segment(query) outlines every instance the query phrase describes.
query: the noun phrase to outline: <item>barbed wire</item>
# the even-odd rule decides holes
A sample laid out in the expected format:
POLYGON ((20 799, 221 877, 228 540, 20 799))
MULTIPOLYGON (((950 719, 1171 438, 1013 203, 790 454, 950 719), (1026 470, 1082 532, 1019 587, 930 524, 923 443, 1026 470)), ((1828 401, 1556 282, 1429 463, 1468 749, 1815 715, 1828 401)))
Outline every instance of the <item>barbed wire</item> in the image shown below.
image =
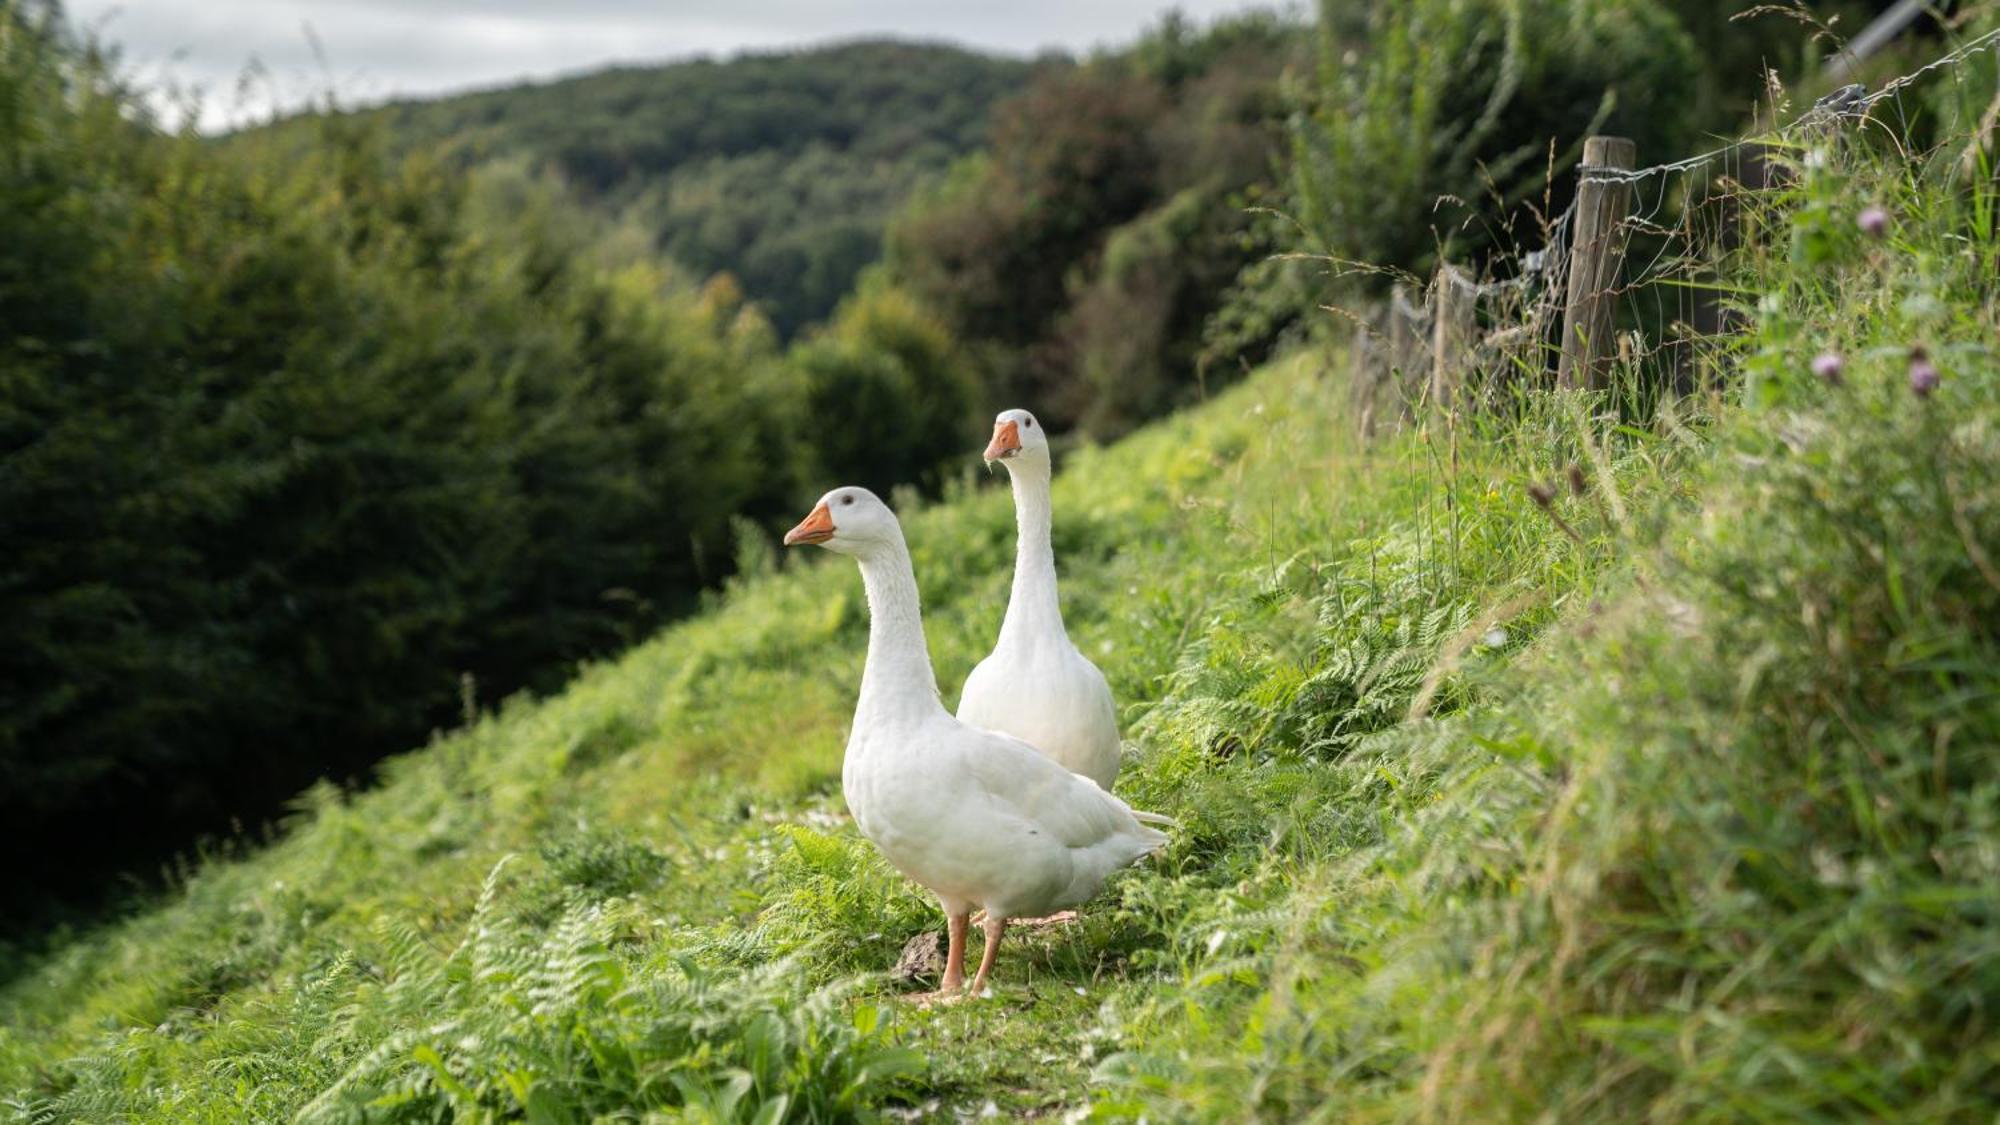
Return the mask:
MULTIPOLYGON (((1859 84, 1842 85, 1783 126, 1646 169, 1577 165, 1578 184, 1617 184, 1631 189, 1618 230, 1616 281, 1600 293, 1621 306, 1610 350, 1621 367, 1643 363, 1681 390, 1692 390, 1721 370, 1716 357, 1743 320, 1722 282, 1722 258, 1763 237, 1768 209, 1756 202, 1771 181, 1770 143, 1807 129, 1867 120, 1874 109, 1928 76, 2000 47, 2000 28, 1993 28, 1871 92, 1859 84), (1712 176, 1679 176, 1704 168, 1717 168, 1712 176)), ((1442 263, 1428 286, 1413 278, 1393 288, 1389 299, 1357 319, 1354 359, 1367 376, 1354 380, 1358 417, 1368 429, 1392 415, 1407 421, 1436 395, 1472 407, 1482 398, 1507 395, 1510 381, 1491 372, 1546 372, 1563 346, 1570 301, 1571 228, 1579 201, 1574 195, 1559 215, 1537 218, 1541 248, 1488 258, 1485 277, 1442 263), (1436 350, 1448 338, 1473 350, 1442 365, 1436 350), (1437 286, 1446 286, 1471 300, 1439 301, 1437 286), (1442 378, 1450 365, 1465 372, 1463 384, 1442 378)))
MULTIPOLYGON (((1643 363, 1685 392, 1720 372, 1720 353, 1743 320, 1720 281, 1720 261, 1763 235, 1766 210, 1757 203, 1771 179, 1767 157, 1771 142, 1807 129, 1866 120, 1874 109, 1925 77, 2000 47, 2000 29, 1995 27, 1872 92, 1853 82, 1825 95, 1784 125, 1685 158, 1633 170, 1577 165, 1578 184, 1624 184, 1633 193, 1620 224, 1618 279, 1604 292, 1623 309, 1610 350, 1621 367, 1643 363), (1717 175, 1674 177, 1718 165, 1717 175)), ((1357 415, 1368 430, 1392 415, 1408 421, 1436 395, 1445 395, 1455 406, 1509 393, 1506 371, 1548 371, 1564 345, 1562 334, 1569 309, 1572 225, 1579 200, 1575 196, 1559 214, 1538 220, 1540 249, 1489 257, 1485 279, 1443 263, 1430 284, 1398 285, 1387 302, 1358 319, 1354 359, 1366 375, 1354 381, 1357 415), (1443 383, 1435 349, 1445 338, 1462 339, 1461 328, 1471 328, 1470 353, 1452 362, 1464 372, 1463 385, 1443 383), (1471 299, 1444 306, 1435 296, 1442 284, 1471 299), (1438 320, 1443 315, 1467 318, 1447 327, 1438 320)))
MULTIPOLYGON (((1868 93, 1861 83, 1848 84, 1821 98, 1790 122, 1770 132, 1785 135, 1824 120, 1864 116, 1882 101, 1906 88, 1927 74, 1948 66, 1955 66, 1967 59, 1990 50, 2000 42, 2000 27, 1996 27, 1912 72, 1895 78, 1873 93, 1868 93)), ((1578 169, 1580 183, 1628 183, 1703 167, 1728 154, 1764 142, 1753 137, 1739 139, 1714 149, 1675 161, 1632 170, 1580 165, 1578 169)))

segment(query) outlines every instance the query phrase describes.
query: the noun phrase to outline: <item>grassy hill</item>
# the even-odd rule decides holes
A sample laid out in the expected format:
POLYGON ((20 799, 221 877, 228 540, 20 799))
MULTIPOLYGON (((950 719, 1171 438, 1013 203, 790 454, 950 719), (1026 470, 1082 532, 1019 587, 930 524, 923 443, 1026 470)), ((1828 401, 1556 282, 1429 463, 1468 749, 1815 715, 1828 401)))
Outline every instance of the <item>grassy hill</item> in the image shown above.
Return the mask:
MULTIPOLYGON (((939 917, 852 829, 838 793, 839 756, 867 628, 858 579, 846 559, 747 553, 737 578, 706 609, 545 701, 520 700, 389 764, 368 792, 312 791, 269 846, 194 863, 157 907, 14 959, 0 998, 0 1111, 20 1120, 871 1120, 896 1111, 1164 1120, 1986 1120, 2000 1079, 2000 847, 2000 379, 1994 378, 2000 253, 1990 155, 1960 138, 1926 155, 1857 129, 1849 145, 1774 149, 1789 177, 1755 200, 1720 282, 1746 316, 1714 389, 1646 414, 1618 396, 1522 389, 1488 414, 1422 418, 1369 444, 1356 437, 1338 349, 1296 352, 1200 406, 1107 446, 1062 451, 1055 508, 1068 623, 1124 701, 1129 752, 1119 791, 1182 824, 1164 856, 1119 878, 1078 924, 1011 937, 994 997, 926 1011, 881 972, 939 917)), ((930 506, 901 498, 942 685, 951 690, 993 640, 1007 587, 1012 521, 1004 492, 971 476, 930 506)))
MULTIPOLYGON (((506 161, 552 170, 607 213, 627 215, 656 237, 666 254, 700 276, 727 271, 757 300, 783 335, 825 318, 851 289, 858 270, 879 256, 886 221, 906 198, 984 140, 990 106, 1026 84, 1036 64, 932 44, 864 40, 830 47, 624 68, 437 99, 395 103, 357 115, 380 124, 399 149, 446 148, 468 162, 506 161)), ((276 130, 278 143, 310 142, 314 121, 307 117, 252 132, 253 138, 276 130)))
MULTIPOLYGON (((1992 1033, 2000 651, 2000 462, 1991 351, 1991 240, 1954 258, 1983 194, 1953 203, 1903 172, 1817 174, 1785 205, 1797 230, 1878 199, 1899 216, 1892 244, 1870 247, 1846 229, 1811 268, 1753 250, 1747 276, 1780 298, 1739 354, 1763 385, 1759 409, 1690 401, 1645 426, 1611 425, 1588 396, 1527 395, 1506 424, 1420 427, 1365 446, 1345 423, 1343 382, 1315 355, 1295 355, 1204 406, 1109 447, 1069 450, 1057 483, 1057 530, 1070 626, 1127 703, 1126 795, 1183 823, 1163 860, 1123 876, 1078 925, 1020 936, 994 998, 931 1011, 906 1007, 880 971, 938 918, 853 832, 837 795, 838 757, 866 634, 858 581, 845 559, 755 560, 716 605, 544 703, 522 702, 392 763, 370 793, 309 793, 284 839, 252 855, 206 861, 161 908, 63 945, 6 986, 0 1068, 21 1118, 411 1120, 457 1111, 556 1121, 679 1107, 707 1120, 866 1119, 893 1105, 1018 1114, 1084 1108, 1098 1118, 1377 1117, 1974 1117, 2000 1075, 1992 1033), (1913 394, 1903 342, 1921 334, 1946 371, 1939 390, 1913 394), (1819 348, 1850 357, 1838 386, 1807 373, 1819 348), (1938 302, 1894 299, 1924 285, 1938 302)), ((943 684, 958 682, 994 636, 1006 589, 1010 520, 1002 490, 964 487, 906 519, 943 684)))
MULTIPOLYGON (((851 563, 813 558, 740 581, 710 614, 675 628, 548 703, 521 703, 386 767, 383 785, 349 800, 327 789, 307 795, 286 839, 255 856, 206 863, 165 907, 70 946, 8 987, 3 1056, 12 1080, 72 1091, 78 1107, 175 1116, 287 1115, 341 1081, 360 1104, 407 1084, 443 1090, 411 1053, 464 1038, 607 1036, 642 1054, 655 1015, 625 1010, 632 989, 713 990, 750 1022, 761 998, 783 997, 785 1065, 843 1065, 816 1055, 979 1036, 901 1080, 863 1084, 869 1101, 903 1089, 959 1098, 998 1088, 1015 1108, 1081 1100, 1094 1061, 1117 1045, 1096 1023, 1107 998, 1154 994, 1210 939, 1188 907, 1281 875, 1276 855, 1314 844, 1312 825, 1353 781, 1337 748, 1398 722, 1422 679, 1423 654, 1465 628, 1484 600, 1532 591, 1501 651, 1525 647, 1559 600, 1595 590, 1595 554, 1564 551, 1503 469, 1462 466, 1454 489, 1418 445, 1370 456, 1337 423, 1343 399, 1316 362, 1300 357, 1196 413, 1108 449, 1073 450, 1058 483, 1058 532, 1070 626, 1127 702, 1136 745, 1124 788, 1139 803, 1180 814, 1188 827, 1165 864, 1133 875, 1077 929, 1027 937, 1006 962, 1002 1003, 928 1013, 897 1011, 878 985, 860 985, 867 1000, 795 1002, 856 973, 885 969, 908 938, 935 923, 932 906, 888 871, 849 827, 837 792, 840 746, 860 667, 866 616, 851 563), (1329 639, 1317 626, 1332 590, 1349 599, 1353 636, 1383 650, 1310 692, 1365 686, 1343 731, 1299 729, 1282 667, 1323 664, 1329 639), (580 974, 554 1023, 535 1011, 533 976, 561 965, 580 974), (252 1041, 266 1071, 246 1086, 212 1077, 252 1041), (1437 534, 1455 501, 1470 503, 1454 563, 1437 534), (521 1026, 473 1033, 470 1024, 503 1013, 521 1026), (515 962, 504 983, 473 963, 515 962), (996 1028, 984 1011, 1029 1005, 996 1028)), ((1004 490, 983 487, 906 517, 943 684, 956 684, 990 645, 1008 586, 1012 518, 1004 490)), ((705 1080, 742 1061, 727 1051, 708 1061, 679 1060, 705 1080)), ((553 1096, 594 1100, 598 1077, 553 1096)), ((635 1072, 656 1098, 680 1095, 635 1072)))

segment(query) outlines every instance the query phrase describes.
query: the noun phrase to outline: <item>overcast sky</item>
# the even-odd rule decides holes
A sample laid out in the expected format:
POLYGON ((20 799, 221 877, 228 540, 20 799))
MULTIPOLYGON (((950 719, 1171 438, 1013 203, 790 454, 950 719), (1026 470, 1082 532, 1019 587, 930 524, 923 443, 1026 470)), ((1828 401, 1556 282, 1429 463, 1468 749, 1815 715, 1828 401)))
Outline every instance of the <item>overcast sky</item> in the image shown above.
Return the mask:
POLYGON ((584 71, 615 62, 656 61, 880 34, 937 39, 1018 55, 1056 47, 1076 52, 1128 40, 1171 7, 1201 19, 1249 7, 1283 7, 1283 0, 986 0, 525 0, 65 0, 72 20, 122 48, 127 69, 151 88, 170 84, 203 90, 203 126, 211 128, 314 97, 330 84, 348 104, 584 71), (314 37, 324 50, 324 67, 314 55, 314 37))

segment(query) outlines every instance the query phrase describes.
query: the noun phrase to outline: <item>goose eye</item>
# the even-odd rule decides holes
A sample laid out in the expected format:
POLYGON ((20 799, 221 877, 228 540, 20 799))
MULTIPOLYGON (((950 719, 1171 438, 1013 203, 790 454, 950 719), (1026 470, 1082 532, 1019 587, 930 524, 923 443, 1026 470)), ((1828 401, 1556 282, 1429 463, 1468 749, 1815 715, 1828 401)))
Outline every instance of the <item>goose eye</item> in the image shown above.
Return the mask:
POLYGON ((841 502, 843 506, 848 506, 854 504, 854 497, 851 495, 842 496, 841 502))
POLYGON ((1026 420, 1025 425, 1029 428, 1033 428, 1035 424, 1034 420, 1030 418, 1026 420))

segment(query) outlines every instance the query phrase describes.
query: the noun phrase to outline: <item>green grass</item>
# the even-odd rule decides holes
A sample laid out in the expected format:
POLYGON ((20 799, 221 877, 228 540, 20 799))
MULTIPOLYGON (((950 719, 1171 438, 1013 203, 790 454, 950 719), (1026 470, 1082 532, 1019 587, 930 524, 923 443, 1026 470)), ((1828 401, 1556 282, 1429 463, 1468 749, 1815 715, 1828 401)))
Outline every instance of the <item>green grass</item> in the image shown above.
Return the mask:
MULTIPOLYGON (((846 560, 791 556, 781 574, 762 561, 706 615, 674 629, 546 703, 522 702, 388 766, 381 786, 353 798, 311 793, 284 840, 246 859, 205 863, 170 904, 71 945, 10 987, 4 1057, 16 1078, 48 1090, 126 1088, 123 1112, 228 1117, 242 1095, 212 1069, 243 1050, 234 1036, 254 1026, 298 1039, 294 1069, 253 1085, 259 1113, 289 1113, 389 1042, 376 1092, 398 1074, 431 1097, 453 1098, 406 1034, 459 1005, 478 1007, 477 989, 439 1005, 430 986, 412 988, 405 1020, 383 1018, 414 950, 449 955, 502 918, 508 958, 553 941, 542 962, 574 955, 575 930, 609 926, 598 938, 631 978, 653 988, 691 971, 749 975, 783 958, 800 993, 890 965, 909 936, 938 924, 933 906, 882 865, 846 822, 838 794, 839 757, 867 625, 857 579, 846 560)), ((1364 722, 1393 725, 1435 645, 1453 631, 1478 596, 1482 588, 1574 587, 1575 558, 1557 549, 1520 574, 1501 575, 1486 536, 1546 545, 1547 533, 1513 478, 1461 468, 1455 517, 1426 446, 1370 455, 1340 421, 1341 391, 1310 358, 1296 358, 1202 410, 1115 447, 1070 453, 1056 498, 1069 624, 1128 703, 1136 754, 1122 787, 1137 803, 1183 815, 1187 829, 1165 864, 1130 877, 1076 929, 1023 938, 1003 963, 1001 1000, 954 1013, 893 1013, 899 1041, 934 1044, 922 1079, 887 1084, 877 1096, 995 1097, 1009 1108, 1084 1101, 1094 1058, 1109 1051, 1095 1020, 1105 1001, 1160 980, 1185 902, 1257 869, 1264 836, 1298 831, 1274 796, 1301 810, 1327 794, 1329 747, 1303 745, 1304 716, 1378 670, 1364 722), (1344 589, 1360 629, 1341 640, 1380 646, 1308 688, 1257 672, 1259 698, 1304 691, 1289 715, 1203 743, 1153 733, 1227 727, 1234 661, 1323 660, 1322 589, 1344 589), (1460 522, 1457 561, 1424 528, 1460 522), (996 1028, 987 1008, 1013 1013, 996 1028)), ((1013 523, 1005 490, 986 486, 906 517, 942 682, 955 685, 992 643, 1008 584, 1013 523)), ((503 1103, 496 1063, 452 1058, 449 1031, 430 1036, 441 1058, 479 1068, 503 1103)), ((878 1008, 893 988, 865 986, 878 1008)))
MULTIPOLYGON (((939 917, 855 835, 838 798, 839 751, 860 668, 866 616, 851 563, 745 549, 752 566, 714 606, 545 702, 520 701, 391 764, 369 793, 309 793, 283 839, 251 854, 205 861, 158 907, 59 945, 0 991, 0 1104, 24 1120, 642 1120, 647 1113, 739 1121, 872 1119, 890 1108, 1154 1119, 1984 1119, 2000 1081, 2000 572, 2000 417, 1990 179, 1950 179, 1943 163, 1856 154, 1771 200, 1773 232, 1731 267, 1757 325, 1729 357, 1754 390, 1620 427, 1589 397, 1523 396, 1518 418, 1433 425, 1363 445, 1347 420, 1347 389, 1317 353, 1281 361, 1218 399, 1118 444, 1064 454, 1055 509, 1068 623, 1125 704, 1130 753, 1119 791, 1183 824, 1167 854, 1119 878, 1076 926, 1010 937, 995 998, 924 1011, 880 972, 939 917), (1934 396, 1909 392, 1907 348, 1920 339, 1944 372, 1934 396), (1850 216, 1871 201, 1896 213, 1890 239, 1863 240, 1850 216), (1848 357, 1842 385, 1821 385, 1806 368, 1826 348, 1848 357), (1528 496, 1529 483, 1561 483, 1552 518, 1528 496)), ((905 516, 942 683, 950 693, 995 636, 1007 586, 1012 520, 1004 491, 986 484, 905 516)))

